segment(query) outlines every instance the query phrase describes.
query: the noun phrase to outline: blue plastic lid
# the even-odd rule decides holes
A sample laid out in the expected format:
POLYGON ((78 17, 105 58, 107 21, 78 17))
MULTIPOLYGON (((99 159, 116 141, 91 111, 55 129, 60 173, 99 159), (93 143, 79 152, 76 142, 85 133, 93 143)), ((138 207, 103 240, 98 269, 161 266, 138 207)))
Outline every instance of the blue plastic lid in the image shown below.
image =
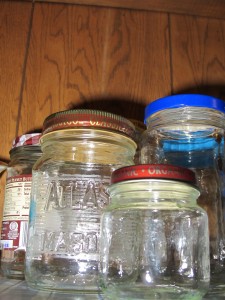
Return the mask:
POLYGON ((154 101, 145 107, 145 124, 147 119, 147 118, 151 115, 159 111, 167 109, 179 108, 187 106, 196 107, 201 107, 208 108, 221 111, 221 112, 225 113, 225 101, 222 100, 211 96, 198 94, 177 94, 179 95, 175 95, 164 97, 154 101))

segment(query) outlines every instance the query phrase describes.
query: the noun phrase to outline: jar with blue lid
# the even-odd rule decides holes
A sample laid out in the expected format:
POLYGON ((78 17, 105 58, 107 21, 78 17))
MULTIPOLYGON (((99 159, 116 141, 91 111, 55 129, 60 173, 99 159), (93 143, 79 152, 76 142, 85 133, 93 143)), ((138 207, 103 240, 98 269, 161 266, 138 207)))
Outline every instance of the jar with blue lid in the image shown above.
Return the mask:
POLYGON ((225 103, 221 100, 207 95, 191 94, 179 94, 159 99, 151 103, 146 107, 145 114, 145 121, 147 128, 142 137, 141 154, 141 163, 157 163, 161 162, 189 168, 195 172, 199 188, 201 193, 198 199, 198 204, 207 211, 209 222, 211 272, 215 279, 224 269, 225 257, 224 240, 223 199, 224 197, 222 188, 224 180, 223 163, 224 149, 225 109, 225 103))

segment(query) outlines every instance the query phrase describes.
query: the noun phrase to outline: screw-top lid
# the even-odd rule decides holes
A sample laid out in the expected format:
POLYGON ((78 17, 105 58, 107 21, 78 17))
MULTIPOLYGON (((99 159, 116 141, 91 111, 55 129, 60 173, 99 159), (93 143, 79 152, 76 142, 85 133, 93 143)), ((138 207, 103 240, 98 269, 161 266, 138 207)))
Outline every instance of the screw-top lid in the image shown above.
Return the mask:
POLYGON ((26 134, 19 136, 13 140, 12 149, 17 148, 15 147, 26 146, 33 146, 37 145, 38 146, 40 145, 39 141, 41 136, 41 133, 34 133, 30 134, 26 134))
POLYGON ((195 173, 189 169, 181 167, 171 165, 163 164, 143 164, 141 165, 136 165, 125 167, 120 168, 116 170, 112 173, 111 180, 112 184, 124 181, 142 179, 164 179, 181 181, 195 185, 196 183, 195 173))
POLYGON ((188 106, 193 107, 200 107, 212 109, 222 111, 220 112, 225 113, 225 102, 222 100, 211 96, 198 94, 177 94, 179 95, 174 95, 161 98, 150 103, 150 104, 146 106, 145 111, 145 123, 149 116, 157 112, 162 110, 169 109, 180 108, 188 106))
POLYGON ((43 125, 43 134, 64 129, 84 128, 92 128, 105 129, 122 133, 133 138, 135 135, 135 128, 133 124, 127 119, 121 116, 103 111, 83 109, 77 110, 70 110, 58 112, 51 115, 46 118, 43 125))

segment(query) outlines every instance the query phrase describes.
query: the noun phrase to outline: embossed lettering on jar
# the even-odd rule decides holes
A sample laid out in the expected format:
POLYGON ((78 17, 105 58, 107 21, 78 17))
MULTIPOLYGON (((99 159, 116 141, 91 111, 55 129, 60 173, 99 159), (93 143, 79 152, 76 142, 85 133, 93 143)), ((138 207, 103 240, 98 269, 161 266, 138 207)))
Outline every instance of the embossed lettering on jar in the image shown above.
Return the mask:
POLYGON ((99 259, 99 248, 100 218, 102 209, 108 205, 108 195, 106 189, 109 184, 111 173, 120 166, 133 164, 133 158, 135 153, 136 145, 133 140, 134 128, 131 122, 124 118, 116 115, 100 111, 88 110, 73 110, 56 113, 50 116, 44 122, 43 136, 41 140, 43 155, 34 167, 33 172, 32 201, 31 201, 28 251, 26 259, 26 278, 29 285, 36 288, 58 290, 70 290, 82 292, 98 292, 97 282, 99 259))

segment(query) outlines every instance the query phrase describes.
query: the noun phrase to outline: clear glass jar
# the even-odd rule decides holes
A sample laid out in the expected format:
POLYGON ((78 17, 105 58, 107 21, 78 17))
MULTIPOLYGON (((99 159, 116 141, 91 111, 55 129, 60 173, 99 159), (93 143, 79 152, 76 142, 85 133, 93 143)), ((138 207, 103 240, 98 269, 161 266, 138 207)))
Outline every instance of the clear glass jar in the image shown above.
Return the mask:
POLYGON ((210 278, 209 253, 208 219, 205 211, 197 205, 196 200, 199 195, 199 191, 195 185, 195 176, 191 170, 170 165, 156 164, 149 165, 145 164, 120 168, 112 173, 112 183, 109 187, 110 204, 102 215, 101 226, 101 242, 100 251, 101 273, 101 283, 107 299, 202 299, 208 288, 210 278))
POLYGON ((10 151, 10 161, 7 168, 7 174, 5 192, 1 238, 2 251, 1 262, 1 267, 3 275, 10 278, 24 279, 24 266, 28 229, 30 199, 32 175, 32 168, 34 164, 41 155, 41 150, 39 142, 40 137, 40 133, 24 134, 13 141, 13 145, 10 151))
POLYGON ((33 179, 30 215, 28 249, 26 257, 26 279, 29 285, 35 288, 54 290, 68 290, 87 293, 93 293, 98 292, 99 288, 97 284, 99 259, 99 248, 100 218, 103 208, 108 205, 109 198, 106 189, 110 181, 111 173, 116 169, 121 166, 134 164, 133 159, 136 149, 136 145, 132 138, 135 132, 133 124, 125 118, 112 114, 95 110, 71 110, 57 113, 52 115, 45 120, 43 127, 43 134, 41 141, 43 156, 38 160, 33 169, 33 179))
POLYGON ((140 149, 141 137, 143 133, 146 129, 146 125, 142 122, 138 120, 134 119, 129 119, 134 125, 135 126, 135 130, 136 134, 135 137, 135 141, 137 145, 136 154, 135 152, 134 161, 135 164, 139 164, 140 162, 140 149))
POLYGON ((201 194, 197 201, 199 205, 207 211, 209 221, 210 249, 212 279, 217 277, 217 274, 224 273, 225 260, 224 237, 222 206, 223 193, 221 192, 223 173, 224 175, 222 164, 224 153, 225 106, 223 101, 210 96, 194 94, 182 94, 166 97, 158 100, 151 103, 146 107, 145 118, 147 129, 142 137, 141 158, 141 163, 156 163, 161 162, 190 168, 195 172, 200 190, 201 194))

